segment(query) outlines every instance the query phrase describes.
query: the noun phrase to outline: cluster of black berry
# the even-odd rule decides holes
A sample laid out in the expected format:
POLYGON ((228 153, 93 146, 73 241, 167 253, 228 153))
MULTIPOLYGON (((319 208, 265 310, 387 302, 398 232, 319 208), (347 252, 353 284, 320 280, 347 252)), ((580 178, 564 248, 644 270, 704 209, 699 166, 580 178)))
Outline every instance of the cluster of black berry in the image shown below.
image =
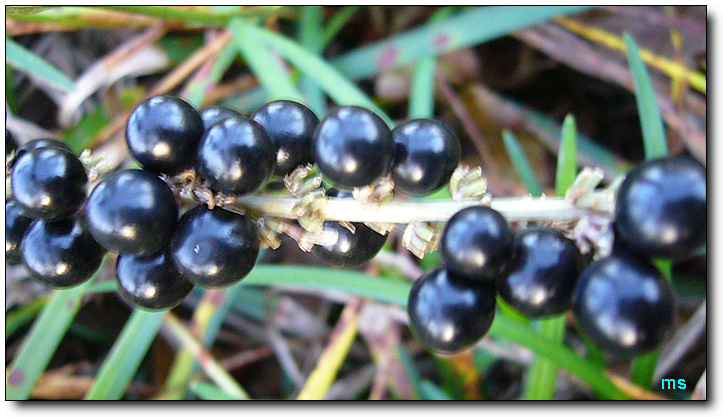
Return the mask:
POLYGON ((409 297, 408 306, 411 328, 429 349, 441 353, 454 353, 474 345, 486 334, 492 323, 496 307, 496 294, 521 313, 535 319, 557 315, 571 308, 578 328, 603 351, 618 357, 631 357, 651 351, 660 345, 674 324, 675 298, 669 280, 650 262, 653 257, 680 259, 689 256, 707 241, 706 172, 702 165, 686 156, 655 160, 642 164, 627 175, 617 194, 614 224, 616 239, 612 254, 587 265, 575 243, 556 229, 537 227, 525 230, 514 236, 504 218, 491 208, 480 206, 463 209, 449 220, 442 234, 440 252, 445 265, 427 273, 415 282, 409 297))

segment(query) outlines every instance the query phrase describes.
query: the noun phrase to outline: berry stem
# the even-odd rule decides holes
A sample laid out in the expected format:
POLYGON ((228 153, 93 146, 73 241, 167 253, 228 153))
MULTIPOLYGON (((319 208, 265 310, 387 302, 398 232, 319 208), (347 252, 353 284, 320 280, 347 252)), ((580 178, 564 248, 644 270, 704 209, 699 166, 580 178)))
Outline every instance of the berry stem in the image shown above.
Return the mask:
MULTIPOLYGON (((329 198, 325 205, 318 212, 319 217, 326 220, 357 222, 383 222, 407 224, 414 222, 437 222, 446 221, 459 210, 471 206, 480 205, 480 201, 395 201, 363 205, 353 199, 329 198)), ((592 210, 579 207, 567 199, 558 197, 543 197, 539 198, 522 197, 492 199, 491 207, 499 212, 509 221, 567 221, 578 220, 591 214, 592 210)), ((268 216, 287 219, 299 219, 298 213, 293 209, 301 203, 301 198, 293 197, 271 197, 260 195, 250 195, 237 198, 236 203, 225 207, 233 210, 234 205, 262 213, 268 216)))

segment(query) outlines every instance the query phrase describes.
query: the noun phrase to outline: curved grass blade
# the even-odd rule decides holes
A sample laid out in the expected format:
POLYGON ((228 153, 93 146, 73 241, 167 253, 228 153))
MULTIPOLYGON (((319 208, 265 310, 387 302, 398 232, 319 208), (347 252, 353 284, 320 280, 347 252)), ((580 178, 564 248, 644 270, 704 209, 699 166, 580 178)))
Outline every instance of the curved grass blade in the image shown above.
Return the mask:
MULTIPOLYGON (((553 362, 536 354, 530 367, 524 393, 524 398, 530 400, 552 400, 556 383, 558 371, 558 366, 553 362)), ((540 325, 540 333, 545 337, 549 339, 549 344, 560 346, 564 338, 566 327, 566 316, 564 316, 543 320, 540 325)))
POLYGON ((629 33, 624 33, 624 37, 628 62, 632 73, 636 94, 636 101, 640 120, 644 146, 645 156, 647 160, 664 157, 668 155, 667 143, 663 121, 658 106, 654 90, 646 67, 641 58, 637 44, 629 33))
POLYGON ((577 130, 575 118, 572 114, 568 114, 563 121, 561 132, 561 140, 559 149, 557 162, 555 187, 557 196, 564 197, 568 189, 573 183, 577 174, 577 130))
MULTIPOLYGON (((321 35, 323 24, 323 15, 321 6, 307 6, 301 8, 298 26, 298 37, 301 44, 310 52, 320 55, 324 48, 324 43, 321 35)), ((318 115, 324 116, 327 111, 326 99, 323 92, 314 81, 305 75, 301 79, 299 83, 301 91, 307 96, 310 108, 318 115)))
POLYGON ((351 51, 332 61, 333 65, 353 80, 366 78, 384 69, 411 64, 423 57, 442 54, 454 50, 475 45, 500 37, 527 26, 543 22, 555 16, 584 10, 588 6, 537 6, 529 7, 507 6, 491 6, 487 7, 475 7, 456 16, 437 23, 428 23, 421 27, 351 51))
POLYGON ((5 46, 6 48, 6 63, 20 71, 31 75, 36 79, 53 87, 67 92, 75 90, 75 83, 59 70, 42 58, 25 48, 15 42, 10 38, 6 36, 5 46))
POLYGON ((86 400, 116 400, 121 399, 146 354, 160 327, 167 312, 149 312, 138 310, 134 310, 100 369, 93 385, 85 397, 86 400))
POLYGON ((78 287, 64 290, 56 290, 34 323, 22 346, 7 370, 6 377, 6 400, 25 400, 29 398, 30 394, 38 379, 47 366, 81 305, 81 300, 87 287, 91 284, 95 277, 78 287))
POLYGON ((342 8, 333 16, 329 20, 326 27, 323 32, 321 41, 322 49, 324 49, 329 43, 348 22, 358 10, 360 6, 347 6, 342 8))
POLYGON ((206 400, 226 401, 239 400, 239 398, 228 394, 213 384, 199 381, 195 381, 190 384, 189 388, 193 394, 195 394, 199 399, 206 400))
POLYGON ((542 189, 535 177, 534 173, 517 139, 512 132, 508 130, 504 130, 502 133, 504 143, 516 172, 527 189, 533 196, 538 197, 542 194, 542 189))
POLYGON ((274 100, 279 99, 286 99, 301 102, 306 102, 292 82, 291 79, 279 62, 276 62, 274 56, 261 44, 256 42, 256 38, 251 24, 240 18, 236 18, 231 20, 228 24, 228 29, 233 33, 233 41, 248 64, 253 72, 267 91, 270 99, 274 100))

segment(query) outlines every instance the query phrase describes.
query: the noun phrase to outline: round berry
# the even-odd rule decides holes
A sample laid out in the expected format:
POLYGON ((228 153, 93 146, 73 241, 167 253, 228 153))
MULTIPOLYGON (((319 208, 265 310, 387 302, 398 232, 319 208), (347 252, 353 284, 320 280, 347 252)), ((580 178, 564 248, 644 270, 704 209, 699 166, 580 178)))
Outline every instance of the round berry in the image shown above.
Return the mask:
POLYGON ((114 173, 105 178, 94 188, 87 201, 86 214, 88 228, 97 241, 109 251, 125 254, 147 255, 157 252, 168 244, 174 232, 178 219, 179 210, 174 194, 164 181, 153 174, 142 170, 132 169, 114 173))
POLYGON ((350 189, 371 184, 385 176, 389 172, 393 158, 393 143, 390 130, 381 118, 369 110, 360 107, 350 106, 344 106, 331 111, 318 125, 312 141, 312 157, 322 174, 339 188, 350 189))
POLYGON ((497 281, 497 289, 501 297, 514 308, 531 318, 540 318, 562 313, 570 308, 572 294, 575 283, 583 267, 583 258, 574 241, 567 238, 558 230, 550 228, 532 228, 524 231, 515 237, 512 256, 506 269, 497 281))
POLYGON ((458 138, 444 123, 431 119, 417 119, 404 122, 392 130, 392 136, 395 148, 395 157, 392 169, 392 178, 395 188, 415 196, 421 196, 429 194, 439 189, 447 183, 461 159, 461 148, 458 138))
POLYGON ((444 268, 438 268, 426 273, 414 283, 410 292, 407 307, 412 331, 427 349, 442 354, 453 354, 473 346, 487 333, 493 321, 496 307, 495 290, 493 283, 471 281, 455 275, 444 268))
POLYGON ((13 197, 28 217, 36 218, 59 218, 71 216, 80 208, 86 198, 86 188, 88 180, 84 166, 78 158, 70 151, 57 147, 46 147, 25 151, 15 162, 11 176, 13 197))
POLYGON ((387 240, 387 236, 378 233, 367 226, 363 223, 351 223, 354 232, 341 223, 332 221, 327 221, 323 223, 325 231, 335 231, 338 235, 338 239, 334 244, 328 245, 315 245, 312 250, 317 257, 328 264, 339 267, 355 267, 366 263, 372 259, 381 249, 387 240))
POLYGON ((214 124, 224 119, 231 117, 243 117, 243 115, 237 111, 226 107, 216 106, 212 106, 204 109, 200 111, 200 115, 203 123, 204 131, 207 131, 214 124))
POLYGON ((273 173, 276 156, 275 148, 264 128, 254 121, 243 117, 231 117, 222 120, 214 125, 205 133, 198 151, 197 171, 210 182, 212 188, 218 191, 239 195, 251 193, 258 190, 266 184, 273 173))
POLYGON ((591 264, 582 272, 574 290, 572 301, 572 310, 578 328, 598 346, 603 350, 613 355, 621 357, 631 357, 651 351, 660 345, 673 324, 674 318, 674 295, 670 285, 663 275, 653 266, 643 259, 618 253, 599 260, 591 264))
POLYGON ((476 280, 495 280, 503 270, 512 253, 512 249, 514 237, 504 217, 496 211, 486 206, 472 206, 461 210, 452 216, 445 226, 440 241, 440 255, 449 270, 457 275, 476 280))
POLYGON ((186 298, 193 288, 192 284, 180 275, 175 267, 170 254, 167 250, 163 250, 158 253, 146 256, 128 255, 122 254, 117 258, 116 272, 120 296, 133 307, 149 310, 157 310, 170 309, 177 306, 186 298))
POLYGON ((200 205, 187 212, 182 216, 171 244, 172 257, 177 268, 184 277, 196 285, 208 288, 213 288, 229 286, 241 280, 252 270, 259 252, 259 238, 254 224, 245 216, 217 207, 210 209, 205 205, 200 205))
POLYGON ((173 175, 194 166, 198 145, 204 132, 203 123, 200 116, 193 106, 179 98, 173 96, 163 95, 150 98, 140 104, 133 110, 126 127, 126 138, 129 151, 138 162, 146 169, 155 173, 162 173, 173 175))
POLYGON ((14 201, 11 200, 6 202, 6 216, 5 220, 6 246, 6 263, 13 265, 21 262, 22 258, 20 248, 21 243, 24 235, 31 223, 32 219, 24 215, 21 209, 14 201))
POLYGON ((616 202, 615 215, 616 231, 632 251, 650 256, 679 259, 689 255, 705 243, 707 238, 706 170, 699 162, 684 156, 653 160, 643 163, 628 174, 619 189, 616 202))
POLYGON ((283 176, 291 172, 300 165, 311 163, 311 143, 313 134, 319 121, 316 115, 307 107, 297 102, 285 100, 279 100, 268 103, 260 108, 253 114, 252 119, 262 125, 269 135, 276 148, 276 175, 283 176))
POLYGON ((88 280, 99 268, 105 253, 103 249, 83 226, 78 218, 74 217, 59 220, 39 219, 33 222, 26 233, 21 246, 23 260, 32 277, 42 284, 52 288, 66 288, 78 285, 88 280))
MULTIPOLYGON (((55 147, 64 149, 74 154, 74 152, 70 146, 63 142, 53 139, 48 139, 43 138, 31 140, 18 148, 13 158, 9 163, 9 167, 14 166, 15 162, 22 154, 26 152, 34 149, 38 149, 48 147, 55 147)), ((6 128, 6 132, 9 133, 7 130, 6 128)))

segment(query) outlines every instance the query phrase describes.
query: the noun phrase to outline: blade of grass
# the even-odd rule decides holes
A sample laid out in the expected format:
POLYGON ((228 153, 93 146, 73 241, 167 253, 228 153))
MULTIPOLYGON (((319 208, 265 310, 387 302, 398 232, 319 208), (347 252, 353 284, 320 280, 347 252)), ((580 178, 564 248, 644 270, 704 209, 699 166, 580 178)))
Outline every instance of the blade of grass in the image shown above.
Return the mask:
POLYGON ((199 398, 203 400, 208 400, 227 401, 238 400, 239 398, 228 394, 213 384, 199 381, 195 381, 188 386, 192 392, 199 398))
POLYGON ((542 190, 526 157, 517 139, 512 132, 508 130, 504 130, 502 133, 504 143, 516 172, 527 189, 533 196, 538 197, 542 194, 542 190))
MULTIPOLYGON (((301 8, 298 31, 298 37, 301 44, 304 47, 310 52, 320 55, 324 48, 324 43, 321 35, 323 24, 323 19, 322 6, 306 6, 301 8)), ((306 75, 301 78, 299 85, 301 89, 307 97, 309 105, 318 115, 325 115, 327 111, 326 100, 323 92, 315 82, 306 75)))
POLYGON ((369 77, 383 69, 410 64, 423 57, 442 54, 454 50, 476 45, 499 37, 524 27, 545 21, 557 15, 573 13, 584 10, 587 6, 543 6, 529 7, 507 6, 490 6, 488 7, 474 7, 442 22, 426 24, 418 28, 351 51, 332 61, 332 64, 351 79, 356 80, 369 77))
POLYGON ((229 44, 220 51, 213 63, 207 75, 199 79, 195 79, 187 84, 184 95, 189 103, 194 103, 194 106, 199 107, 203 104, 206 94, 209 88, 218 83, 223 75, 233 62, 238 54, 237 48, 233 45, 229 44))
POLYGON ((271 31, 256 27, 248 27, 251 37, 267 44, 293 63, 295 67, 314 80, 336 102, 341 105, 358 105, 374 111, 391 126, 392 122, 376 104, 359 88, 337 70, 320 57, 308 51, 290 39, 271 31))
POLYGON ((422 400, 436 400, 434 401, 443 400, 454 400, 453 398, 439 387, 427 379, 422 379, 419 385, 420 392, 420 396, 422 400))
MULTIPOLYGON (((557 365, 553 362, 535 355, 533 362, 530 367, 523 397, 528 400, 552 400, 554 393, 558 371, 557 365)), ((549 343, 553 345, 561 345, 565 333, 566 323, 566 316, 564 316, 543 320, 540 324, 540 333, 545 337, 549 339, 549 343)))
POLYGON ((42 309, 47 303, 49 297, 44 296, 35 299, 21 306, 16 310, 11 311, 6 314, 5 325, 6 341, 20 328, 31 321, 42 309))
POLYGON ((301 95, 292 82, 291 79, 279 62, 275 60, 274 56, 261 44, 256 41, 255 32, 253 29, 253 25, 240 18, 234 18, 228 24, 228 29, 233 33, 233 41, 251 69, 268 93, 271 100, 282 99, 286 99, 301 102, 307 101, 301 95))
POLYGON ((323 50, 329 43, 348 22, 358 10, 360 6, 347 6, 342 8, 330 18, 323 32, 321 44, 323 50))
POLYGON ((5 46, 6 52, 6 64, 13 66, 17 70, 31 75, 36 79, 48 85, 67 92, 75 90, 75 83, 63 73, 45 60, 17 43, 10 38, 6 36, 5 46))
POLYGON ((94 277, 86 283, 70 289, 55 291, 46 305, 34 323, 30 331, 23 342, 22 346, 7 370, 6 377, 6 400, 24 400, 28 399, 33 388, 38 379, 47 366, 81 305, 81 301, 86 289, 96 277, 94 277))
POLYGON ((563 197, 568 189, 573 183, 577 174, 577 131, 575 118, 572 114, 568 114, 563 121, 561 132, 561 139, 557 162, 555 187, 557 196, 563 197))
POLYGON ((658 106, 654 90, 647 70, 641 58, 637 44, 629 33, 624 33, 624 37, 628 62, 631 70, 635 87, 637 108, 640 120, 646 160, 664 157, 668 155, 667 143, 663 121, 658 106))
POLYGON ((91 388, 85 396, 85 400, 116 400, 121 399, 132 379, 135 375, 142 360, 145 356, 163 321, 166 312, 150 312, 135 310, 131 315, 102 365, 91 388))
POLYGON ((320 400, 324 399, 336 376, 357 334, 361 311, 363 304, 361 300, 357 298, 347 304, 341 314, 340 318, 331 334, 329 343, 321 355, 316 366, 307 379, 296 400, 320 400))
POLYGON ((225 21, 234 17, 254 15, 264 15, 277 13, 281 10, 281 6, 237 7, 226 12, 215 12, 169 6, 126 6, 115 5, 111 6, 102 6, 110 9, 137 14, 156 17, 166 20, 188 23, 202 23, 215 26, 222 25, 225 21))

